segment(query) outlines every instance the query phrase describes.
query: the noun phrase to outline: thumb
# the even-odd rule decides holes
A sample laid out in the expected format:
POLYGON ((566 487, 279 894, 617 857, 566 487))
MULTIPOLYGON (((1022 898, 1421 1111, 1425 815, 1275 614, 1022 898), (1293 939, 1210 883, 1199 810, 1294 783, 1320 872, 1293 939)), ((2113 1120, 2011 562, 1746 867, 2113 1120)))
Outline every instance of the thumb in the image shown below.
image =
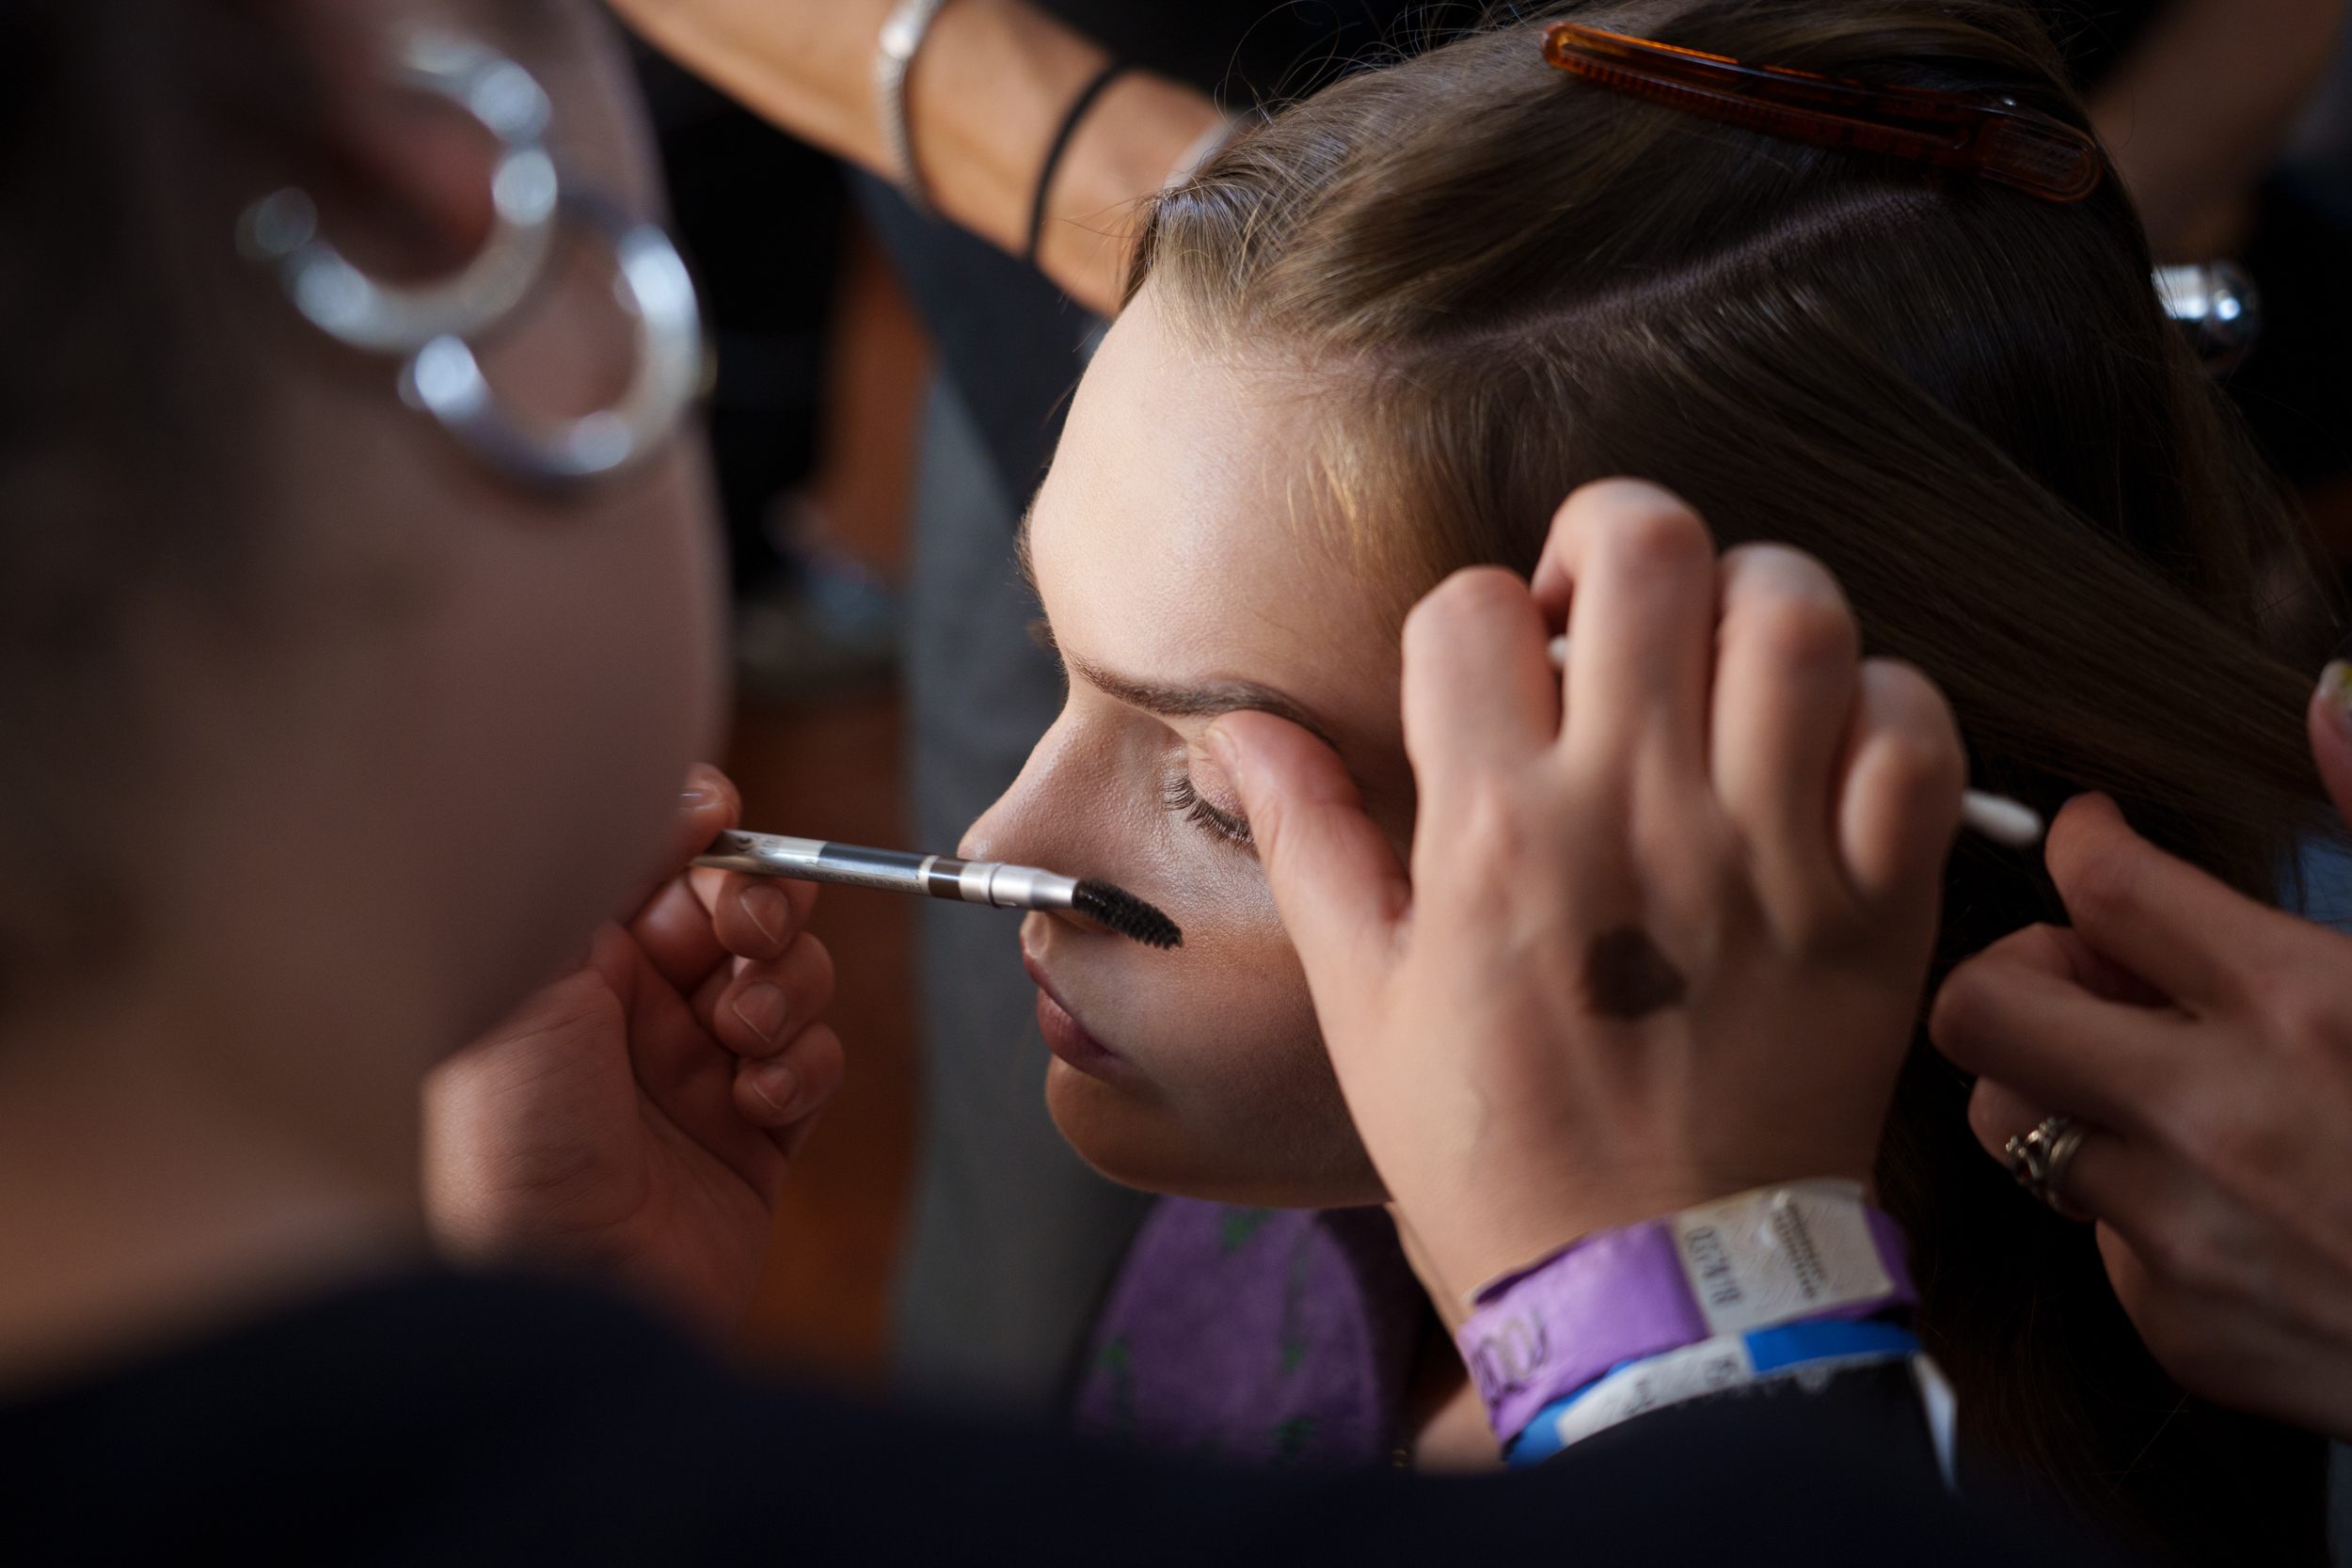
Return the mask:
POLYGON ((1219 718, 1205 736, 1213 758, 1235 784, 1280 917, 1303 964, 1330 1037, 1330 1005, 1375 995, 1385 977, 1398 926, 1411 908, 1411 885, 1391 847, 1363 811, 1357 787, 1334 752, 1299 726, 1263 712, 1238 711, 1219 718))
POLYGON ((2308 727, 2315 762, 2329 795, 2340 816, 2352 825, 2352 664, 2338 658, 2325 666, 2309 705, 2308 727))

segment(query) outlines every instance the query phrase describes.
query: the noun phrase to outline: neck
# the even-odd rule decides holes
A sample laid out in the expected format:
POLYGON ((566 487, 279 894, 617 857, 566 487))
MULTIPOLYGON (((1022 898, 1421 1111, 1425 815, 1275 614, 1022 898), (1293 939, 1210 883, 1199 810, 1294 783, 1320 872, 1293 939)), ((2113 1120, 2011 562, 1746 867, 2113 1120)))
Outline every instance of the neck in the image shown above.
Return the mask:
POLYGON ((203 1332, 278 1304, 420 1261, 423 1248, 415 1179, 414 1089, 368 1129, 353 1127, 348 1104, 326 1106, 314 1126, 294 1113, 301 1096, 273 1095, 254 1068, 271 1059, 265 1051, 246 1053, 245 1072, 223 1069, 238 1057, 188 1038, 187 1008, 110 1004, 104 1017, 43 1021, 0 1037, 0 1390, 27 1389, 203 1332))

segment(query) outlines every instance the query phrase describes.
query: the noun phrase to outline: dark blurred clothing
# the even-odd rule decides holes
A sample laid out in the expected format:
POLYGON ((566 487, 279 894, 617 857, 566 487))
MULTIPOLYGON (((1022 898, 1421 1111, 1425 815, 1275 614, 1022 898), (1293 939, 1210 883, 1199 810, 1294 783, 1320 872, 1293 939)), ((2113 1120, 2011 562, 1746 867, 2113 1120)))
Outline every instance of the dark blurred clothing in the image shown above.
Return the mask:
POLYGON ((727 537, 732 581, 739 594, 753 592, 789 568, 768 526, 775 499, 809 477, 818 457, 828 320, 834 297, 846 198, 839 163, 780 131, 642 45, 632 52, 653 117, 677 238, 696 275, 717 363, 708 409, 708 434, 727 537))
POLYGON ((1965 1501, 1942 1487, 1907 1381, 1844 1375, 1821 1391, 1701 1402, 1632 1420, 1531 1473, 1470 1481, 1412 1481, 1379 1476, 1311 1482, 1161 1466, 1008 1426, 958 1425, 742 1381, 663 1325, 613 1302, 545 1285, 430 1275, 338 1295, 52 1391, 0 1403, 0 1562, 51 1563, 688 1564, 988 1561, 1184 1568, 1329 1560, 1370 1568, 1468 1560, 1801 1561, 1811 1565, 2055 1561, 2090 1568, 2117 1560, 2107 1549, 1974 1484, 1965 1501))

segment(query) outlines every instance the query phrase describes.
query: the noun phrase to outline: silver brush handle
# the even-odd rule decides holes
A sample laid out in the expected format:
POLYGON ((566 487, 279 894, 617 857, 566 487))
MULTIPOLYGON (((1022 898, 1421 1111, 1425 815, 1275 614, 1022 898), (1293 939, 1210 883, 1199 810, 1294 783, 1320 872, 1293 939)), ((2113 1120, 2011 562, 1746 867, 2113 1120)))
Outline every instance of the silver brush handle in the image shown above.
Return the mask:
POLYGON ((731 830, 721 833, 707 852, 692 861, 694 866, 918 895, 998 908, 1056 910, 1073 907, 1077 879, 1031 867, 862 847, 831 842, 731 830))

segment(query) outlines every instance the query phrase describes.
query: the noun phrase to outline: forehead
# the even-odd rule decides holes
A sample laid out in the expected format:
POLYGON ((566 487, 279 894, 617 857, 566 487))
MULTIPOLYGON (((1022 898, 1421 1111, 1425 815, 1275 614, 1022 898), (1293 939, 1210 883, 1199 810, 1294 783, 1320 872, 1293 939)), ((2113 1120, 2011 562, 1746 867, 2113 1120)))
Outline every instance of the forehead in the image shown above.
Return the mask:
POLYGON ((1295 372, 1237 365, 1200 351, 1160 321, 1148 288, 1111 328, 1077 392, 1058 451, 1029 521, 1031 562, 1057 638, 1072 654, 1131 677, 1167 681, 1251 680, 1279 688, 1313 710, 1360 705, 1371 689, 1394 706, 1394 620, 1321 519, 1313 453, 1324 407, 1311 380, 1295 372))

